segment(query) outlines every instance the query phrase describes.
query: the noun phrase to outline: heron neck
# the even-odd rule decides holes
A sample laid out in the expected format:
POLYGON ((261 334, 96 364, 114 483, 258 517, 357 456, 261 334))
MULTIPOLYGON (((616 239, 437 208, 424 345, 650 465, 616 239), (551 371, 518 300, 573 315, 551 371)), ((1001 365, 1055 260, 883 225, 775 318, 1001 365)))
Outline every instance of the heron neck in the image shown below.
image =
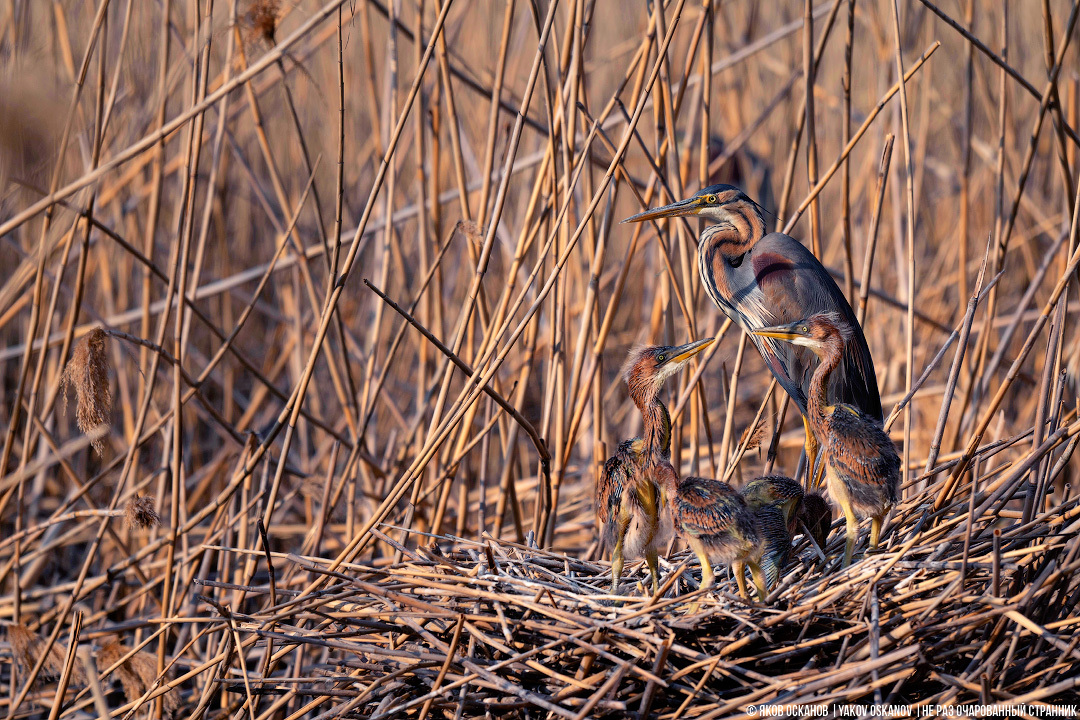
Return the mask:
POLYGON ((707 227, 701 236, 700 241, 701 245, 713 248, 721 252, 724 256, 733 257, 741 255, 753 247, 759 237, 745 232, 728 221, 722 221, 721 223, 707 227))
POLYGON ((843 348, 842 339, 834 336, 829 338, 819 353, 820 362, 811 379, 808 390, 808 408, 809 418, 812 424, 820 423, 825 419, 828 406, 827 397, 827 387, 829 375, 838 367, 842 356, 843 348))
POLYGON ((671 423, 670 416, 666 407, 657 397, 653 397, 644 407, 639 405, 643 418, 643 432, 644 450, 647 455, 659 454, 663 457, 667 457, 670 453, 671 431, 671 423))
POLYGON ((700 242, 715 248, 728 257, 736 257, 751 249, 764 235, 765 231, 764 221, 755 209, 737 205, 727 207, 723 216, 717 219, 717 223, 706 228, 701 235, 700 242))

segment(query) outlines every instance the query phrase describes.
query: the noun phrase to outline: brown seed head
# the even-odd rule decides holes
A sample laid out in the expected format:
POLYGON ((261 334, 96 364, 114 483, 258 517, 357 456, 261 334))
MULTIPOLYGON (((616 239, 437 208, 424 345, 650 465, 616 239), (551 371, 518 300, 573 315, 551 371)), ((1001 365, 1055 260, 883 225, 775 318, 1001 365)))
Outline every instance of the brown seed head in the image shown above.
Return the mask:
POLYGON ((743 432, 740 438, 739 444, 744 445, 744 452, 751 452, 759 447, 764 439, 765 435, 765 420, 762 416, 755 424, 748 426, 743 432))
POLYGON ((250 28, 251 35, 262 39, 272 47, 275 45, 275 35, 280 16, 280 8, 278 0, 255 0, 251 4, 246 18, 250 28))
MULTIPOLYGON (((156 657, 147 651, 140 651, 123 660, 115 672, 121 683, 127 702, 134 702, 140 699, 157 680, 156 657)), ((132 648, 115 641, 102 647, 97 654, 99 669, 104 670, 120 661, 132 652, 132 648)), ((171 717, 181 704, 175 692, 168 692, 162 697, 165 713, 171 717)))
POLYGON ((157 527, 161 521, 160 515, 155 511, 153 498, 146 496, 140 496, 136 495, 128 501, 125 510, 125 515, 128 525, 135 528, 146 529, 157 527))
POLYGON ((112 400, 109 384, 109 366, 105 346, 106 332, 96 327, 76 344, 71 358, 60 377, 66 403, 69 390, 74 389, 76 397, 76 422, 82 432, 91 436, 91 443, 100 456, 103 452, 104 445, 103 438, 107 432, 112 400))
MULTIPOLYGON (((23 680, 27 677, 42 655, 46 644, 45 640, 24 625, 14 624, 7 628, 8 637, 19 672, 23 680)), ((52 646, 35 680, 35 684, 54 682, 60 679, 65 665, 66 647, 57 640, 52 646)), ((85 685, 87 680, 81 664, 77 663, 73 666, 70 685, 85 685)))
POLYGON ((469 242, 477 246, 482 245, 484 239, 482 229, 475 221, 467 220, 459 220, 455 228, 463 234, 469 242))

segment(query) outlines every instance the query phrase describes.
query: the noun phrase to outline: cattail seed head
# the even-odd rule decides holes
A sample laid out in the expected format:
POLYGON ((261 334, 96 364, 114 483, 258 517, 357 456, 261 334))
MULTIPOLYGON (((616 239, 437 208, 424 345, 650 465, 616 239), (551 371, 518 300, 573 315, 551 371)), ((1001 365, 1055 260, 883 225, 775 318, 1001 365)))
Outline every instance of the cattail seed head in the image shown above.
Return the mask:
POLYGON ((275 35, 280 16, 280 9, 278 0, 255 0, 251 4, 246 18, 252 37, 262 39, 273 48, 275 44, 275 35))
POLYGON ((744 452, 748 453, 760 447, 761 444, 765 437, 765 421, 762 416, 755 424, 748 426, 743 432, 738 443, 744 445, 744 452))

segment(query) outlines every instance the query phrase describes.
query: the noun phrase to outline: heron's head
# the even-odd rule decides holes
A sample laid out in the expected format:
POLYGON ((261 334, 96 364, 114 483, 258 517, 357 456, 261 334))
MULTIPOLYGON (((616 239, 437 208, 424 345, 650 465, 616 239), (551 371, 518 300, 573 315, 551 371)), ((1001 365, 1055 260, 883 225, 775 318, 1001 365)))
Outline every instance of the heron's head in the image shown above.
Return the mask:
POLYGON ((802 486, 791 478, 779 475, 768 475, 754 479, 741 490, 742 495, 751 509, 755 511, 764 507, 777 507, 783 511, 785 522, 792 526, 790 530, 794 531, 795 512, 800 506, 804 493, 802 486))
POLYGON ((644 346, 633 349, 624 364, 622 374, 632 397, 639 406, 644 406, 658 395, 663 383, 687 364, 691 358, 710 345, 715 339, 709 338, 678 346, 644 346))
POLYGON ((852 333, 850 325, 836 312, 828 312, 815 315, 789 324, 752 329, 751 332, 755 335, 783 340, 793 344, 807 347, 822 357, 828 348, 834 344, 841 345, 849 339, 852 333))
POLYGON ((689 198, 662 207, 651 209, 624 219, 623 223, 644 221, 670 217, 697 216, 734 229, 740 237, 755 240, 763 235, 765 226, 761 207, 735 186, 724 184, 714 184, 701 190, 689 198))

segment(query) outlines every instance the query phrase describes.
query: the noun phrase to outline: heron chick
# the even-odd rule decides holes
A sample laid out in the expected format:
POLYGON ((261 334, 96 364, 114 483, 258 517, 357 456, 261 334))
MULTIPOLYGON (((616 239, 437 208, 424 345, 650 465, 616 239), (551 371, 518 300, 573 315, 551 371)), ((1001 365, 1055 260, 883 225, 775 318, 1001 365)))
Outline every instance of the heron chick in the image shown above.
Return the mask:
POLYGON ((767 475, 755 479, 746 484, 740 491, 748 506, 757 518, 764 537, 765 546, 761 562, 768 588, 774 587, 777 582, 790 553, 793 536, 798 526, 804 495, 803 487, 791 478, 780 475, 767 475))
POLYGON ((727 483, 714 479, 691 476, 678 480, 673 471, 660 475, 660 487, 670 506, 675 531, 697 555, 702 569, 702 588, 711 588, 715 579, 713 564, 727 564, 733 570, 741 597, 747 598, 745 567, 749 566, 759 599, 764 600, 767 594, 767 580, 761 566, 762 557, 765 550, 765 539, 759 521, 742 496, 727 483))
POLYGON ((876 417, 848 404, 828 404, 826 389, 829 377, 840 365, 845 346, 852 336, 852 327, 839 313, 818 313, 797 322, 753 330, 755 335, 779 339, 808 348, 820 358, 820 364, 811 379, 808 395, 808 414, 812 429, 824 449, 827 466, 827 486, 830 493, 841 506, 845 515, 847 536, 843 568, 850 564, 858 534, 858 518, 871 518, 870 549, 877 548, 883 519, 900 498, 900 460, 895 446, 876 417))
POLYGON ((638 557, 644 554, 652 575, 652 590, 658 592, 658 549, 670 539, 670 515, 662 511, 662 499, 656 476, 660 471, 674 473, 670 464, 671 420, 666 407, 659 397, 664 382, 687 364, 691 358, 712 343, 710 338, 675 347, 647 346, 633 349, 624 365, 623 374, 630 396, 643 417, 642 437, 622 442, 606 462, 595 488, 595 503, 602 548, 612 546, 612 593, 617 593, 625 557, 638 557))

